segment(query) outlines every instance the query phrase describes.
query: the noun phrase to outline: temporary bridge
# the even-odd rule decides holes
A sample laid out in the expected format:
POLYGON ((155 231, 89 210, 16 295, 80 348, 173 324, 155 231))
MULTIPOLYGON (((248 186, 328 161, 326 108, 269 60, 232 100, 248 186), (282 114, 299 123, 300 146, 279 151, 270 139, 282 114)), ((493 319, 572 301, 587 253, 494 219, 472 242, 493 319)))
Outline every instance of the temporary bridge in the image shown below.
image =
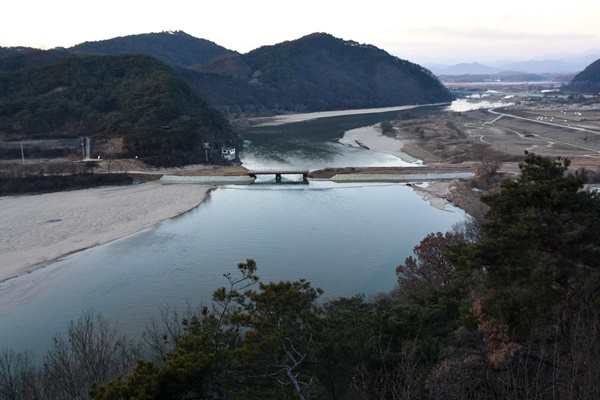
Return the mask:
POLYGON ((303 180, 307 180, 309 172, 309 170, 291 169, 272 169, 270 170, 249 170, 247 173, 248 176, 255 178, 259 175, 275 175, 276 181, 281 181, 281 175, 303 175, 303 180))

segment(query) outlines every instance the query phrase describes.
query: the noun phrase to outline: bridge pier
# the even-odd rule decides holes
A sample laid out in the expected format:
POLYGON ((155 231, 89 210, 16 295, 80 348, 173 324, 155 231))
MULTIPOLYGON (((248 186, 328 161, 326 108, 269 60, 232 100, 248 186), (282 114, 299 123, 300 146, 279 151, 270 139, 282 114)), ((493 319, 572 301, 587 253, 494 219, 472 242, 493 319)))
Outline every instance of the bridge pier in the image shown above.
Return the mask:
POLYGON ((286 174, 291 175, 302 175, 304 183, 308 180, 308 176, 309 172, 308 170, 248 170, 248 176, 256 178, 258 174, 259 175, 275 175, 276 182, 281 182, 282 175, 286 174))

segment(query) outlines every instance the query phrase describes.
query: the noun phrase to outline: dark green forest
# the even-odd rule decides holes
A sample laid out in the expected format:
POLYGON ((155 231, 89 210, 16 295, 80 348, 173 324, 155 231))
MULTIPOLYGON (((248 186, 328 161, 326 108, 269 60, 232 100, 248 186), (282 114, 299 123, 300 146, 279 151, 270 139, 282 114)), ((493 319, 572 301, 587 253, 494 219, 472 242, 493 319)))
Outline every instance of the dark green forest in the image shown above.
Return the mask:
POLYGON ((246 54, 231 51, 207 40, 194 38, 183 31, 133 35, 95 42, 86 42, 67 49, 56 49, 45 52, 24 48, 0 49, 0 70, 9 70, 33 64, 46 64, 69 55, 108 55, 145 54, 167 63, 203 99, 229 117, 234 118, 271 115, 288 112, 305 112, 397 106, 401 105, 451 102, 451 94, 430 71, 418 65, 394 56, 374 46, 337 38, 325 33, 315 33, 298 39, 258 48, 246 54))
POLYGON ((295 40, 258 48, 246 54, 233 54, 217 58, 194 68, 195 71, 182 71, 183 76, 195 88, 226 113, 231 115, 273 112, 304 112, 396 106, 401 105, 449 102, 453 99, 449 92, 430 71, 418 65, 394 56, 374 46, 339 39, 324 33, 316 33, 295 40))
POLYGON ((202 142, 208 142, 215 148, 239 143, 239 139, 230 124, 219 112, 202 100, 183 82, 178 78, 170 67, 146 55, 122 55, 118 56, 92 56, 80 57, 70 56, 53 63, 20 68, 14 71, 0 73, 0 135, 6 140, 73 138, 88 136, 97 141, 121 137, 123 146, 122 156, 136 156, 161 165, 182 164, 198 161, 202 142))
POLYGON ((34 364, 30 355, 6 350, 0 355, 0 398, 21 399, 308 399, 599 399, 598 368, 600 364, 600 195, 584 189, 586 171, 570 171, 568 160, 553 160, 528 153, 518 179, 503 181, 499 190, 482 196, 489 209, 483 221, 469 220, 447 233, 431 233, 414 248, 414 254, 397 267, 397 289, 366 300, 362 295, 322 301, 323 292, 306 281, 261 282, 255 260, 239 263, 237 271, 224 275, 224 286, 215 290, 210 303, 182 310, 163 309, 161 318, 151 321, 143 337, 134 340, 118 332, 113 323, 88 311, 69 325, 67 336, 56 336, 40 367, 34 364))
POLYGON ((101 41, 85 42, 72 47, 67 50, 77 54, 96 54, 109 55, 132 54, 142 54, 151 55, 157 59, 173 66, 187 68, 204 63, 220 56, 236 53, 205 39, 196 38, 181 31, 171 31, 124 36, 101 41))

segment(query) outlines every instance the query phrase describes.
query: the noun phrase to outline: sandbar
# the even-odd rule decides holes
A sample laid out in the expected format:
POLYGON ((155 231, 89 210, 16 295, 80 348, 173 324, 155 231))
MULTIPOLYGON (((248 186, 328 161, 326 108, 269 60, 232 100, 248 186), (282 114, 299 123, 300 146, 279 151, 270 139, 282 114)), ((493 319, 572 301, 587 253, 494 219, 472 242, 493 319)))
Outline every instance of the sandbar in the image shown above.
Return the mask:
POLYGON ((384 135, 378 125, 372 125, 353 129, 345 132, 343 137, 339 141, 340 143, 348 146, 368 148, 369 150, 392 155, 405 162, 409 166, 423 166, 422 161, 404 152, 403 149, 406 141, 396 138, 384 135))
POLYGON ((22 275, 49 264, 66 255, 115 240, 150 227, 162 221, 186 212, 202 203, 212 188, 204 185, 190 184, 164 185, 157 181, 129 186, 107 187, 43 194, 4 197, 0 198, 0 276, 0 282, 22 275))
MULTIPOLYGON (((401 111, 424 106, 426 105, 406 105, 404 106, 400 106, 380 108, 348 110, 326 111, 309 113, 291 114, 280 115, 266 118, 262 117, 254 118, 250 119, 258 126, 273 126, 306 121, 317 119, 347 115, 363 114, 380 113, 392 111, 401 111)), ((436 104, 428 104, 432 106, 436 104)))

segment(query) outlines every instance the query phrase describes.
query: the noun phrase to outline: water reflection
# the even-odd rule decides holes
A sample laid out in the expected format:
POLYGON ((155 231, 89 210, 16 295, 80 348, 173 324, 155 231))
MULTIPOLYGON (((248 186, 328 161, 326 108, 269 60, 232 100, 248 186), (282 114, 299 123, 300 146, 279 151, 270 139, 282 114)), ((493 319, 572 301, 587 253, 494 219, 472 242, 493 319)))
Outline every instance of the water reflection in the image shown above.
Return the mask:
POLYGON ((460 210, 444 211, 433 209, 408 187, 400 185, 341 185, 328 182, 312 182, 308 185, 263 185, 221 188, 211 194, 211 200, 188 213, 150 229, 112 243, 72 255, 49 267, 1 285, 0 318, 3 322, 0 343, 22 349, 33 349, 40 353, 49 345, 52 334, 64 330, 70 320, 77 319, 82 311, 91 309, 119 322, 126 331, 137 335, 159 308, 168 304, 181 307, 187 302, 195 304, 208 300, 211 292, 224 283, 222 273, 234 271, 237 263, 251 257, 257 261, 261 278, 267 281, 306 279, 325 290, 325 297, 349 296, 359 293, 371 294, 392 289, 395 281, 395 267, 410 253, 413 246, 428 233, 447 229, 465 216, 460 210))

